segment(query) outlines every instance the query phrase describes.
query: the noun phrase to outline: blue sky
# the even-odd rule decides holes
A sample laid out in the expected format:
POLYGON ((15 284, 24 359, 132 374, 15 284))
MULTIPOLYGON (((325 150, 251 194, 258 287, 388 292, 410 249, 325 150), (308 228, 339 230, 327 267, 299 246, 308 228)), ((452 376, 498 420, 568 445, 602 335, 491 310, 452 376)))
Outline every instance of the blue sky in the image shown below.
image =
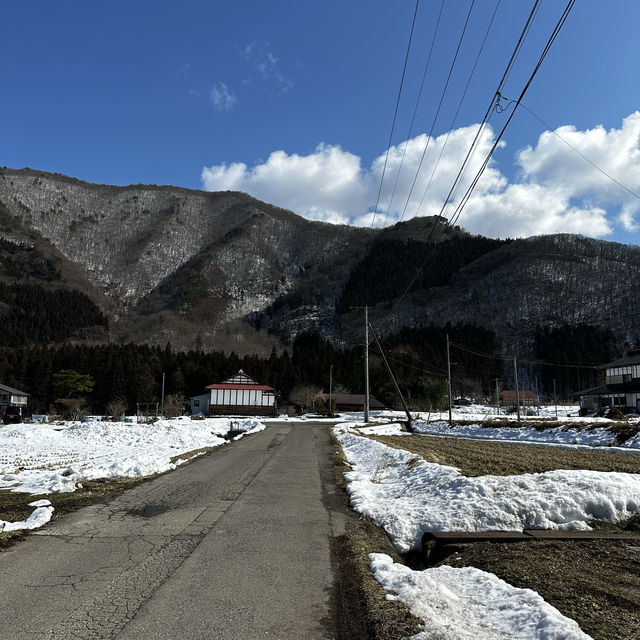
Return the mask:
MULTIPOLYGON (((415 2, 368 0, 335 1, 145 2, 139 1, 100 3, 72 0, 56 3, 34 0, 3 5, 0 32, 2 99, 0 103, 0 164, 61 172, 90 182, 172 184, 192 188, 239 189, 313 219, 364 225, 387 223, 438 212, 530 10, 531 2, 503 0, 456 123, 444 149, 445 136, 497 0, 477 0, 432 140, 426 138, 471 0, 446 0, 425 88, 410 137, 409 125, 441 1, 421 0, 400 109, 378 214, 372 218, 415 2), (427 142, 426 160, 412 197, 409 188, 427 142), (393 201, 391 192, 401 156, 405 157, 393 201), (428 190, 424 191, 440 151, 444 151, 428 190)), ((579 0, 524 101, 579 150, 630 189, 640 194, 640 84, 638 79, 640 2, 579 0)), ((567 231, 634 244, 639 240, 640 200, 606 179, 551 133, 524 109, 519 111, 506 131, 504 142, 459 221, 462 226, 489 236, 518 236, 567 231)), ((519 93, 565 3, 558 0, 544 0, 504 92, 510 99, 519 93)), ((478 163, 507 115, 492 115, 493 130, 483 138, 478 163)))

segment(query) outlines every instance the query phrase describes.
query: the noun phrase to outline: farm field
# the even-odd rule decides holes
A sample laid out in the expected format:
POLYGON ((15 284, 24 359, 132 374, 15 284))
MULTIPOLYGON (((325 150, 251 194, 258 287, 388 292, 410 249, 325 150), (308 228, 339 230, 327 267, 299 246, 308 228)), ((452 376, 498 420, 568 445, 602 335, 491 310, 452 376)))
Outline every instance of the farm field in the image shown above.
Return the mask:
MULTIPOLYGON (((413 486, 419 492, 429 491, 420 483, 425 479, 411 473, 420 467, 448 470, 430 477, 431 484, 455 484, 462 495, 457 511, 466 510, 466 530, 517 529, 517 525, 501 527, 495 509, 508 508, 509 496, 496 497, 513 483, 520 486, 522 494, 530 490, 532 509, 539 508, 558 522, 539 527, 526 524, 523 528, 566 528, 640 531, 640 495, 637 482, 640 477, 640 456, 631 449, 552 446, 437 436, 410 435, 399 430, 392 436, 393 427, 354 428, 353 433, 369 432, 365 437, 375 449, 356 458, 345 452, 351 470, 345 473, 353 507, 371 517, 387 530, 387 534, 414 568, 413 572, 397 563, 393 565, 395 578, 402 587, 419 581, 423 567, 415 565, 416 554, 406 552, 412 547, 406 534, 409 523, 400 515, 377 510, 374 499, 368 501, 358 488, 367 465, 369 489, 390 502, 406 500, 413 486), (572 521, 552 513, 562 498, 554 494, 545 494, 540 507, 536 502, 537 481, 541 483, 567 480, 566 494, 573 494, 571 483, 575 482, 584 498, 574 496, 572 521), (633 482, 634 489, 624 497, 625 509, 617 513, 612 505, 621 502, 613 493, 603 498, 607 479, 633 482), (486 503, 496 503, 485 507, 465 484, 476 478, 486 503), (496 518, 497 526, 482 526, 483 509, 496 518), (593 503, 577 516, 580 500, 593 503), (387 446, 401 454, 399 459, 388 453, 387 446), (601 519, 587 516, 591 508, 601 519), (466 490, 469 494, 468 505, 463 505, 466 490), (567 471, 575 475, 555 477, 567 471)), ((580 629, 565 628, 566 637, 602 640, 633 640, 640 625, 640 586, 636 578, 640 570, 640 539, 636 541, 541 541, 510 543, 479 542, 460 545, 445 545, 431 570, 445 571, 473 567, 494 575, 516 588, 533 590, 568 620, 576 621, 580 629)), ((378 553, 369 557, 376 576, 388 590, 395 583, 382 571, 391 565, 388 559, 381 563, 378 553)), ((463 530, 449 524, 455 519, 438 523, 441 513, 433 516, 425 530, 463 530)), ((399 506, 406 514, 414 510, 424 519, 424 508, 408 501, 399 506)), ((399 589, 398 597, 416 611, 416 595, 406 597, 399 589)), ((424 638, 438 637, 427 633, 424 638)))
MULTIPOLYGON (((446 548, 447 556, 437 564, 458 567, 473 566, 495 574, 516 587, 532 589, 565 615, 577 621, 583 630, 597 640, 631 640, 640 628, 640 585, 637 578, 640 573, 640 538, 638 544, 621 541, 540 541, 506 544, 482 542, 446 548)), ((538 446, 419 436, 371 436, 387 445, 412 451, 429 461, 458 467, 467 476, 523 474, 562 469, 578 469, 640 473, 640 455, 618 452, 574 450, 538 446)), ((640 531, 640 516, 635 516, 618 525, 592 522, 594 528, 626 528, 640 531)))

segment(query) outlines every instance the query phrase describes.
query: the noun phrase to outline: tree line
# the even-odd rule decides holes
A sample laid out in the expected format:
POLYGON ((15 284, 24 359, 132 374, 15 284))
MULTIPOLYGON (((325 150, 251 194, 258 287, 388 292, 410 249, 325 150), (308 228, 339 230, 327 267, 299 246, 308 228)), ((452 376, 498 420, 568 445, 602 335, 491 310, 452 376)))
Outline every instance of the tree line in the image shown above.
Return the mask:
MULTIPOLYGON (((204 393, 205 387, 234 375, 240 369, 260 382, 273 387, 286 399, 296 387, 313 385, 328 392, 331 367, 335 388, 355 393, 364 393, 364 346, 359 345, 344 349, 337 348, 316 332, 298 335, 289 349, 277 352, 274 348, 268 358, 254 355, 239 356, 232 352, 174 351, 169 343, 165 347, 133 344, 119 345, 64 344, 57 346, 25 346, 0 348, 0 381, 30 393, 29 410, 34 413, 48 412, 61 394, 55 383, 56 375, 71 370, 90 377, 95 384, 86 396, 89 411, 102 414, 110 402, 121 398, 129 411, 135 411, 137 403, 160 401, 163 372, 165 377, 165 395, 180 394, 187 397, 204 393)), ((442 401, 446 374, 445 333, 478 348, 496 344, 493 332, 471 325, 460 324, 442 328, 405 329, 399 334, 383 341, 383 347, 408 398, 414 406, 428 407, 442 401)), ((370 353, 370 392, 387 406, 397 406, 397 398, 380 356, 372 345, 370 353)), ((464 360, 470 371, 481 368, 470 353, 464 360)))

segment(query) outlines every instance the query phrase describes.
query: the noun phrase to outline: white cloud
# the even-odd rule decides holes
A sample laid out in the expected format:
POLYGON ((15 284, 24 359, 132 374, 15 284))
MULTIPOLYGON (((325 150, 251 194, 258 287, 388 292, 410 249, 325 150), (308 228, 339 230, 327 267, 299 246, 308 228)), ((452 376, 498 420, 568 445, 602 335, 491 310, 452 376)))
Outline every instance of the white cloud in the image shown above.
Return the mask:
POLYGON ((210 91, 210 98, 215 108, 220 111, 229 111, 233 109, 237 100, 235 93, 223 82, 218 82, 210 91))
MULTIPOLYGON (((281 150, 273 152, 267 160, 250 167, 243 163, 222 164, 204 168, 202 174, 203 188, 210 190, 241 190, 311 219, 365 226, 390 224, 419 215, 438 214, 477 129, 477 124, 451 131, 445 148, 445 134, 430 140, 423 134, 391 148, 377 215, 373 214, 385 157, 381 155, 364 168, 359 157, 337 146, 321 144, 309 155, 288 154, 281 150), (412 190, 412 184, 424 153, 424 159, 412 190), (401 162, 402 170, 391 198, 401 162)), ((495 237, 523 237, 537 234, 567 232, 599 237, 611 234, 616 224, 628 231, 636 230, 640 201, 587 163, 552 132, 541 134, 536 145, 521 150, 515 158, 519 171, 518 180, 510 182, 493 162, 483 174, 458 223, 472 232, 495 237)), ((621 128, 607 131, 601 127, 579 132, 573 127, 561 127, 558 131, 572 146, 633 191, 640 192, 640 112, 626 117, 621 128)), ((495 140, 493 131, 488 127, 483 133, 461 187, 453 196, 453 204, 443 212, 448 218, 495 140)))
MULTIPOLYGON (((251 66, 253 70, 257 72, 264 81, 275 83, 278 88, 278 96, 286 93, 294 86, 291 79, 284 75, 280 69, 279 60, 273 52, 269 41, 262 41, 258 42, 254 41, 246 45, 240 52, 241 56, 247 60, 251 66)), ((250 79, 244 81, 249 83, 250 79)))

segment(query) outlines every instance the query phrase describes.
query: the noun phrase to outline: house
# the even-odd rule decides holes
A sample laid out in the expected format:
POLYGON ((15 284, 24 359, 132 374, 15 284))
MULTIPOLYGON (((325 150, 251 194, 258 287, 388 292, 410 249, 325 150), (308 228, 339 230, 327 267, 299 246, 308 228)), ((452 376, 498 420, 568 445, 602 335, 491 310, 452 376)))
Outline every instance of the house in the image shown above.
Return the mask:
POLYGON ((631 349, 623 357, 600 366, 599 369, 604 370, 605 375, 604 380, 606 384, 584 390, 579 392, 581 413, 587 413, 594 412, 603 407, 615 407, 626 413, 633 411, 640 411, 640 349, 631 349))
MULTIPOLYGON (((322 400, 328 404, 330 397, 334 411, 364 411, 365 397, 363 394, 356 394, 336 393, 331 395, 322 393, 322 400)), ((370 410, 382 410, 387 408, 374 397, 370 395, 369 402, 369 406, 370 410)))
POLYGON ((520 390, 517 395, 515 390, 504 390, 499 395, 499 399, 502 406, 515 406, 518 398, 521 406, 535 406, 539 404, 539 396, 530 390, 520 390))
POLYGON ((235 375, 219 383, 213 384, 206 387, 207 393, 191 397, 191 408, 192 414, 212 415, 238 415, 271 416, 277 415, 277 391, 269 386, 260 384, 241 370, 235 375))
POLYGON ((16 422, 21 422, 28 402, 29 394, 6 385, 0 384, 0 417, 5 423, 16 422))

